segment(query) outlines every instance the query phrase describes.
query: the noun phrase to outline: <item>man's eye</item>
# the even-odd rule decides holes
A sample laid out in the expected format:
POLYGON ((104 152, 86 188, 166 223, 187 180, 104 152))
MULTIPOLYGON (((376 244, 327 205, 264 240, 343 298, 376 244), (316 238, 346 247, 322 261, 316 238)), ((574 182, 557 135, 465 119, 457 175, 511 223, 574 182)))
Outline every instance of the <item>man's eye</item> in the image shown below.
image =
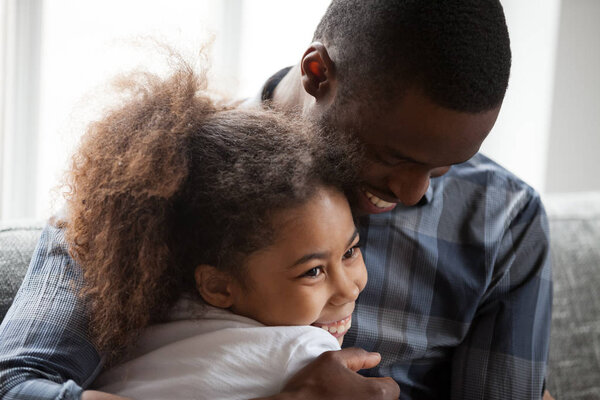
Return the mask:
POLYGON ((317 267, 311 268, 311 269, 307 271, 302 275, 304 276, 312 278, 315 278, 319 276, 323 273, 323 267, 319 266, 317 267))
POLYGON ((403 161, 397 158, 384 155, 378 153, 372 152, 371 157, 374 161, 387 167, 394 167, 398 165, 403 161))
POLYGON ((343 257, 344 259, 348 259, 354 257, 357 253, 358 255, 359 248, 359 247, 360 246, 356 245, 347 250, 343 257))

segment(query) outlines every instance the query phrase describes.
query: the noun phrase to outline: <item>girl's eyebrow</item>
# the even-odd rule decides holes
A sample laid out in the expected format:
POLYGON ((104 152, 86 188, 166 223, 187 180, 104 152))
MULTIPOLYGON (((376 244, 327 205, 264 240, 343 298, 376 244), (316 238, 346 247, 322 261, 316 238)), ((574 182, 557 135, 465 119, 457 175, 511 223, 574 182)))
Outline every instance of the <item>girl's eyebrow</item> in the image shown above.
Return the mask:
MULTIPOLYGON (((309 261, 316 259, 325 259, 330 256, 330 252, 319 252, 307 254, 301 257, 287 268, 292 268, 298 265, 303 264, 309 261)), ((350 247, 357 237, 358 237, 359 233, 357 228, 355 228, 354 232, 347 243, 346 247, 350 247)))

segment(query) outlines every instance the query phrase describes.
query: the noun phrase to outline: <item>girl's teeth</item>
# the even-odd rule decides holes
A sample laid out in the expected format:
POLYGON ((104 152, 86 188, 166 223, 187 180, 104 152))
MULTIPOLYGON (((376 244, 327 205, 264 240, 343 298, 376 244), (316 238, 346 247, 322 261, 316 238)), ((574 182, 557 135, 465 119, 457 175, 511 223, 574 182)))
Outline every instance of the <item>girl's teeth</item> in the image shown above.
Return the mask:
POLYGON ((371 193, 367 191, 365 191, 365 193, 370 202, 374 205, 379 208, 386 208, 390 207, 394 205, 394 203, 390 203, 383 200, 379 198, 371 193))
POLYGON ((344 320, 332 325, 316 325, 319 327, 332 334, 342 334, 346 332, 351 326, 351 321, 348 317, 348 321, 344 320))

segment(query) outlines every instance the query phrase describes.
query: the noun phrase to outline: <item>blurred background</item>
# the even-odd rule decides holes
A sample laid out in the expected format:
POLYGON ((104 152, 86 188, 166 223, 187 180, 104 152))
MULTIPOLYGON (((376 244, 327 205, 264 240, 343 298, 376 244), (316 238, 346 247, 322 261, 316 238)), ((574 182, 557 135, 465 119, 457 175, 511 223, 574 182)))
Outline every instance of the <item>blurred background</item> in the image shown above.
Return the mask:
MULTIPOLYGON (((282 67, 297 63, 311 40, 313 31, 330 1, 323 0, 0 0, 0 220, 25 218, 44 219, 61 207, 61 194, 57 189, 69 156, 85 126, 100 111, 98 95, 108 79, 120 72, 141 66, 160 71, 163 59, 143 45, 150 38, 176 45, 185 54, 195 55, 203 44, 210 42, 211 81, 214 89, 226 95, 243 98, 256 95, 265 79, 282 67)), ((515 173, 543 194, 600 190, 600 46, 600 0, 503 0, 512 43, 513 63, 510 85, 498 122, 482 148, 483 152, 515 173)))

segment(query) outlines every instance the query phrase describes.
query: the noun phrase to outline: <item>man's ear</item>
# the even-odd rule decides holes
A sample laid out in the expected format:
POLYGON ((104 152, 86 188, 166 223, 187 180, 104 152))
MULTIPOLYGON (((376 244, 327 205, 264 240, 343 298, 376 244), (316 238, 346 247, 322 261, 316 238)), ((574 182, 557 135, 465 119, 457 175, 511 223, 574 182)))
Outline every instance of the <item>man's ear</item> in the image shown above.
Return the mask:
POLYGON ((209 304, 215 307, 222 308, 230 308, 233 304, 233 276, 227 272, 221 271, 210 265, 202 264, 195 268, 195 278, 197 290, 203 299, 209 304))
POLYGON ((306 51, 303 56, 300 64, 302 77, 302 84, 306 92, 314 97, 318 101, 323 99, 332 95, 335 88, 336 78, 334 64, 330 58, 326 48, 321 42, 313 42, 306 51))

